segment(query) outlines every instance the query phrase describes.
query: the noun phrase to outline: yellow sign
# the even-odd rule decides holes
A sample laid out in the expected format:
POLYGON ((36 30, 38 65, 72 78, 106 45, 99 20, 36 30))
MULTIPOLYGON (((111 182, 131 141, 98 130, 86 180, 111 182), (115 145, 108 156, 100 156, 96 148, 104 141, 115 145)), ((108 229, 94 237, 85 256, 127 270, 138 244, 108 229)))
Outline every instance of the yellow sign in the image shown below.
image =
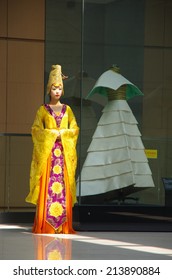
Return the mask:
POLYGON ((158 151, 154 149, 145 149, 145 151, 147 158, 149 158, 156 159, 158 156, 158 151))

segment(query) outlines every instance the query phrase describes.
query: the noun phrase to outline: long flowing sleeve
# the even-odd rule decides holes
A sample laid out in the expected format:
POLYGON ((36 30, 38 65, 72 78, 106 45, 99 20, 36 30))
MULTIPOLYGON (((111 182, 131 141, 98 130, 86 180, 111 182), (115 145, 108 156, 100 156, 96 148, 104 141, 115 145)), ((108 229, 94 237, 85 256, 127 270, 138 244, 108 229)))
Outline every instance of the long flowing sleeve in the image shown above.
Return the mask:
MULTIPOLYGON (((38 200, 40 184, 39 184, 41 176, 43 173, 46 166, 46 163, 51 151, 57 136, 55 132, 51 129, 49 128, 45 128, 44 121, 45 123, 45 114, 46 114, 45 110, 43 106, 41 106, 37 112, 31 131, 33 143, 34 147, 33 148, 32 160, 31 164, 30 177, 30 191, 27 197, 26 198, 26 202, 37 204, 37 200, 38 200)), ((55 122, 52 126, 52 127, 56 128, 55 122)))

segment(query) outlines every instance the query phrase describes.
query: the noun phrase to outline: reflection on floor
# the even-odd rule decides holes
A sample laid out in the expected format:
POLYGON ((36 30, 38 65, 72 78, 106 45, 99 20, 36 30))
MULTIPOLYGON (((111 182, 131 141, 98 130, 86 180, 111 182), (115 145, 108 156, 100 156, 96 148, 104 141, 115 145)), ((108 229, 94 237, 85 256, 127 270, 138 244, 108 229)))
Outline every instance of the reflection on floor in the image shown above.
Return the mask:
POLYGON ((78 232, 74 235, 67 235, 61 234, 57 235, 35 234, 31 233, 31 224, 18 224, 14 225, 10 224, 0 224, 0 260, 32 260, 36 259, 43 260, 113 260, 130 260, 134 259, 151 260, 172 260, 172 232, 96 232, 85 232, 87 231, 78 232))

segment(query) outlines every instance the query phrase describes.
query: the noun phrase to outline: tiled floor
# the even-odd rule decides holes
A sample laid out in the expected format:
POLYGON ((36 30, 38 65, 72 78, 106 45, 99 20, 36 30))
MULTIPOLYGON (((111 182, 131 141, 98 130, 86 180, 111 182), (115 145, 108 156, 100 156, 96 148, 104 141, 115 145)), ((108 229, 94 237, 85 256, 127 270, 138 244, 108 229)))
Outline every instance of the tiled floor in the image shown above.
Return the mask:
POLYGON ((74 235, 41 235, 37 234, 37 235, 31 233, 31 224, 0 224, 0 260, 31 260, 40 259, 45 260, 49 259, 88 260, 130 260, 134 259, 141 260, 172 260, 172 232, 100 232, 102 231, 94 232, 81 231, 74 235))

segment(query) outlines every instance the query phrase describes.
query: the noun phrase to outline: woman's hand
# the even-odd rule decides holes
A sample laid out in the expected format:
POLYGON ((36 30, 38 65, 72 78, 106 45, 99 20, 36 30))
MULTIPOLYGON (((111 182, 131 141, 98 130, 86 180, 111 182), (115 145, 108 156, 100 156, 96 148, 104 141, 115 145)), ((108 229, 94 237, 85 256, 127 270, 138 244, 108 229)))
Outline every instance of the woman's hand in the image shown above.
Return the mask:
POLYGON ((61 139, 61 135, 59 130, 55 129, 51 129, 51 132, 55 133, 57 137, 57 139, 61 139))

